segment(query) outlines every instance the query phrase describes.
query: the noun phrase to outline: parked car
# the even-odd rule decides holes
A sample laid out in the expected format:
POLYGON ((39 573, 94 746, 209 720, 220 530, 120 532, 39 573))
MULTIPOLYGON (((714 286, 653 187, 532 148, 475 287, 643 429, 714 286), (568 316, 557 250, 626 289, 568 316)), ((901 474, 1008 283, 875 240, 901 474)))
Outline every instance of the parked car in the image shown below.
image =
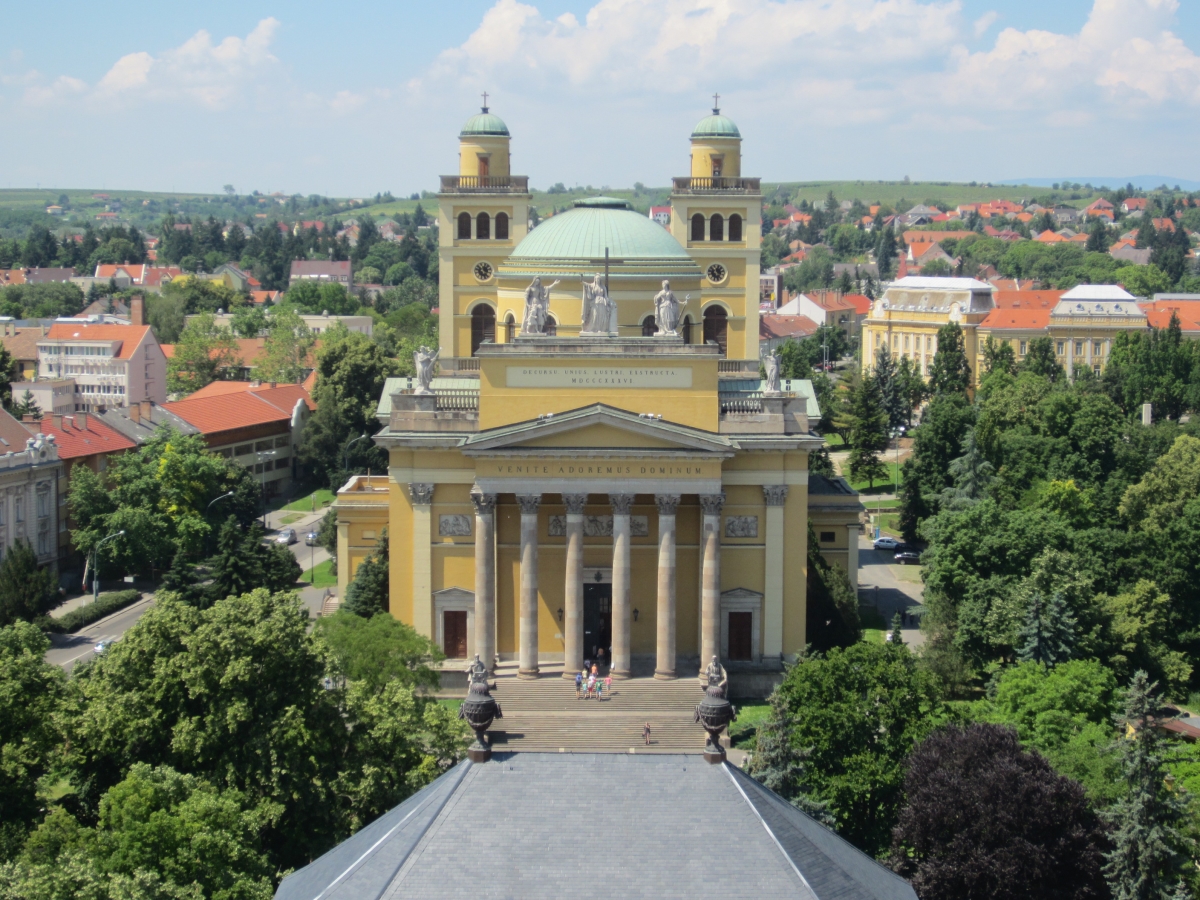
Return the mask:
POLYGON ((912 549, 902 549, 895 553, 894 559, 898 564, 919 563, 921 555, 919 551, 912 549))
POLYGON ((278 544, 289 545, 293 544, 297 542, 297 537, 295 529, 287 528, 279 531, 273 538, 273 541, 278 544))
POLYGON ((875 550, 895 550, 901 546, 901 542, 894 538, 890 537, 880 537, 873 542, 873 546, 875 550))
POLYGON ((311 547, 319 546, 319 534, 315 531, 309 531, 305 537, 305 545, 311 547))

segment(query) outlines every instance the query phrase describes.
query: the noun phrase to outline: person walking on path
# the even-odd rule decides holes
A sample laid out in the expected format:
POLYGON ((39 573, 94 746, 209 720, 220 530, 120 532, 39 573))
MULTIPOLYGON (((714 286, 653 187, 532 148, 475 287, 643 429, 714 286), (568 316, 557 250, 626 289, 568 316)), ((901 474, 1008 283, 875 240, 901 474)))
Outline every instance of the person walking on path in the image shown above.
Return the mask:
POLYGON ((575 682, 576 698, 578 701, 581 697, 583 678, 581 672, 577 672, 575 676, 575 682))
POLYGON ((594 673, 589 674, 587 681, 587 697, 592 698, 595 688, 596 679, 594 673))
POLYGON ((603 702, 603 691, 604 685, 602 679, 597 679, 596 684, 596 688, 597 698, 598 702, 603 702))
POLYGON ((649 746, 651 742, 651 727, 649 722, 646 722, 643 727, 643 736, 645 745, 649 746))
POLYGON ((604 678, 604 685, 605 691, 611 695, 611 689, 612 682, 611 673, 604 678))

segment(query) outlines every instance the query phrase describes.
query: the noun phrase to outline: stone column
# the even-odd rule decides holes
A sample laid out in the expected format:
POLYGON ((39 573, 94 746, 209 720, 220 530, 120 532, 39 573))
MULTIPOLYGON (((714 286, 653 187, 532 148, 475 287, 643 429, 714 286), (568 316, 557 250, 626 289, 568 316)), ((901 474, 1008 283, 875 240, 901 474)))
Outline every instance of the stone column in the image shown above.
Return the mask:
POLYGON ((431 544, 432 538, 431 513, 434 485, 429 483, 410 483, 407 488, 413 508, 413 546, 412 567, 413 599, 413 626, 421 634, 434 641, 437 633, 433 620, 431 544))
POLYGON ((714 656, 720 656, 720 539, 721 511, 725 498, 724 492, 713 495, 700 495, 699 499, 703 511, 702 548, 701 625, 701 671, 714 656))
POLYGON ((518 678, 538 678, 538 536, 537 532, 538 510, 541 500, 541 494, 517 494, 516 498, 521 510, 520 525, 520 546, 521 558, 519 612, 519 661, 518 678))
POLYGON ((859 543, 860 531, 860 525, 847 525, 848 537, 847 573, 851 582, 851 586, 856 596, 858 592, 859 543))
POLYGON ((567 511, 566 520, 566 550, 564 646, 564 663, 563 678, 572 679, 582 670, 584 657, 583 626, 583 514, 588 494, 563 494, 562 498, 567 511))
POLYGON ((659 494, 654 497, 658 509, 659 537, 656 630, 656 666, 654 677, 663 680, 675 679, 676 675, 676 513, 681 497, 677 494, 659 494))
POLYGON ((630 542, 631 534, 630 512, 634 498, 633 494, 610 494, 609 499, 613 509, 613 533, 612 620, 612 657, 610 663, 612 677, 616 679, 630 678, 631 658, 630 542))
POLYGON ((494 516, 496 494, 483 493, 477 484, 472 490, 470 496, 475 509, 475 651, 484 665, 493 671, 496 651, 495 596, 494 516))
POLYGON ((784 568, 784 506, 788 492, 788 485, 764 485, 762 489, 766 508, 765 537, 765 588, 761 652, 764 658, 774 659, 780 656, 783 646, 784 568))

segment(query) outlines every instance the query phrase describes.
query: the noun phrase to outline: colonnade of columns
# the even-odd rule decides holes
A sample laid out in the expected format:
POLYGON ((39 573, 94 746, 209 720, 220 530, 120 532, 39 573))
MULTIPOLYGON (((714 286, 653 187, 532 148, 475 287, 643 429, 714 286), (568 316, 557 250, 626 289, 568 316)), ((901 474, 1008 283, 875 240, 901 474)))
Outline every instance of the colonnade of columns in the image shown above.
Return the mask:
MULTIPOLYGON (((612 600, 612 643, 611 676, 617 680, 631 676, 631 511, 635 495, 617 492, 608 496, 613 514, 612 600)), ((659 514, 656 657, 655 678, 676 678, 676 512, 681 499, 679 494, 655 494, 659 514)), ((520 511, 520 588, 518 598, 519 629, 518 677, 538 677, 538 513, 542 494, 517 494, 520 511)), ((495 494, 483 493, 477 486, 471 493, 476 515, 475 544, 475 617, 476 653, 490 665, 495 656, 495 494)), ((566 579, 564 595, 564 677, 571 677, 583 667, 585 650, 583 639, 583 512, 589 496, 585 494, 562 494, 566 512, 566 579)), ((724 493, 699 496, 703 512, 701 610, 701 660, 720 653, 720 524, 724 493)))

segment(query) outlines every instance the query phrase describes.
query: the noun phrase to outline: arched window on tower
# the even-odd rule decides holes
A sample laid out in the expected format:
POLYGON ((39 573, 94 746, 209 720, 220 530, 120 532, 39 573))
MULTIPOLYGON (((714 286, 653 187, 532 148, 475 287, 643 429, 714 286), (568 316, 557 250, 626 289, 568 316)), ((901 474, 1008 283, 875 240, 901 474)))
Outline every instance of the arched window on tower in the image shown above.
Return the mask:
POLYGON ((688 345, 692 344, 692 321, 690 315, 684 317, 680 332, 682 336, 683 343, 688 345))
POLYGON ((743 240, 742 233, 742 217, 737 214, 733 214, 729 217, 728 226, 728 240, 732 242, 739 242, 743 240))
POLYGON ((509 312, 506 316, 504 326, 505 324, 505 343, 512 343, 514 340, 516 323, 512 312, 509 312))
POLYGON ((657 332, 657 328, 654 315, 647 315, 642 322, 642 337, 653 337, 657 332))
POLYGON ((543 327, 543 333, 547 336, 553 337, 557 335, 557 322, 553 315, 548 315, 543 327))
POLYGON ((723 308, 716 306, 711 306, 703 312, 703 334, 705 343, 714 342, 719 346, 721 357, 727 357, 727 313, 723 308))
POLYGON ((496 213, 495 220, 495 238, 498 240, 507 240, 509 236, 509 217, 505 212, 496 213))
POLYGON ((711 217, 710 224, 710 240, 715 241, 722 241, 724 238, 724 217, 720 214, 715 214, 711 217))
POLYGON ((490 218, 489 214, 485 212, 480 212, 476 218, 476 239, 490 239, 490 218))
POLYGON ((457 220, 458 224, 457 231, 457 239, 462 240, 469 240, 471 237, 471 215, 467 212, 463 212, 458 215, 457 220))
POLYGON ((697 213, 692 216, 691 223, 691 241, 704 241, 705 219, 701 213, 697 213))
POLYGON ((495 343, 495 331, 496 319, 494 310, 486 304, 481 303, 472 310, 471 321, 471 355, 475 356, 481 344, 486 342, 495 343))

